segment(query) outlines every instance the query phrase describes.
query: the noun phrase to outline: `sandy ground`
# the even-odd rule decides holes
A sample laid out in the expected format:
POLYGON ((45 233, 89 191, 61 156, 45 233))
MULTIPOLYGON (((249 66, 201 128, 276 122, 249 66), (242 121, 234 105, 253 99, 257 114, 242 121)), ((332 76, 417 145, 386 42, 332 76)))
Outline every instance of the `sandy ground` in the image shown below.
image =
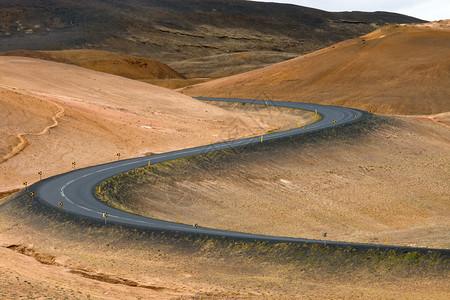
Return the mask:
POLYGON ((408 258, 385 253, 381 255, 370 254, 361 256, 318 247, 298 249, 292 253, 288 245, 282 244, 273 246, 244 243, 227 243, 177 238, 154 237, 112 227, 81 226, 69 221, 63 223, 34 215, 0 210, 0 298, 9 299, 29 298, 86 299, 281 299, 303 298, 312 299, 349 298, 382 299, 446 299, 450 293, 445 270, 437 257, 425 262, 414 261, 414 254, 408 258))
POLYGON ((229 138, 226 133, 231 128, 236 129, 233 138, 257 135, 278 128, 280 122, 276 119, 263 119, 257 115, 241 114, 210 105, 172 91, 125 78, 97 72, 74 66, 22 57, 0 57, 0 141, 0 191, 12 190, 21 187, 24 181, 31 183, 39 179, 38 171, 45 177, 68 171, 73 167, 71 162, 76 162, 76 167, 83 167, 117 159, 116 153, 121 153, 120 159, 196 146, 229 138))
POLYGON ((266 99, 274 96, 278 100, 308 102, 336 105, 341 105, 363 109, 378 113, 415 115, 424 114, 436 114, 450 111, 450 59, 448 52, 450 45, 450 26, 447 21, 431 25, 395 25, 384 27, 366 36, 348 41, 281 63, 261 69, 184 88, 185 93, 194 96, 229 96, 237 98, 249 98, 266 99))
MULTIPOLYGON (((157 179, 135 187, 134 180, 125 180, 122 187, 120 183, 114 182, 114 188, 119 194, 118 199, 120 207, 149 216, 162 219, 190 224, 198 223, 202 226, 237 231, 283 236, 320 239, 322 232, 328 232, 328 239, 354 242, 385 243, 401 245, 450 248, 450 197, 449 193, 450 171, 450 132, 448 126, 422 117, 389 117, 387 124, 377 120, 369 127, 358 126, 346 130, 322 134, 318 137, 266 148, 252 152, 212 153, 209 158, 171 163, 163 168, 163 173, 157 172, 157 179), (191 170, 187 175, 182 172, 187 169, 191 170)), ((145 176, 152 178, 150 170, 145 176)), ((141 182, 143 175, 137 174, 141 182)), ((106 192, 107 185, 101 189, 106 192)))
POLYGON ((171 89, 180 89, 184 87, 200 83, 206 82, 212 80, 210 79, 205 78, 201 78, 199 79, 160 79, 140 80, 142 81, 151 84, 171 89))

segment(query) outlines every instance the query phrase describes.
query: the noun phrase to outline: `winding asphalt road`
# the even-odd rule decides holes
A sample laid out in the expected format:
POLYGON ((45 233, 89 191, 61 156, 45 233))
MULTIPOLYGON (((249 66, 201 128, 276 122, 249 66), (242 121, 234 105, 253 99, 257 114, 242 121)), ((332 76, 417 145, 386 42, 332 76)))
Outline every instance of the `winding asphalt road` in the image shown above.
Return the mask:
MULTIPOLYGON (((147 166, 149 161, 154 164, 175 159, 224 149, 252 144, 261 143, 261 136, 255 137, 209 145, 175 151, 149 156, 123 160, 76 170, 39 181, 28 188, 34 193, 34 199, 64 212, 84 218, 104 221, 103 213, 107 213, 107 222, 154 230, 204 234, 212 236, 225 236, 230 238, 241 239, 290 242, 303 242, 314 243, 323 241, 296 238, 262 235, 227 231, 201 227, 195 228, 191 225, 179 224, 136 215, 113 208, 97 200, 93 194, 99 184, 108 178, 133 169, 147 166), (59 206, 61 201, 64 206, 59 206)), ((294 108, 317 112, 323 117, 319 121, 303 128, 297 128, 281 132, 268 134, 263 136, 263 142, 290 136, 308 133, 343 124, 355 122, 364 118, 368 113, 363 111, 349 108, 303 103, 288 102, 213 98, 196 98, 200 100, 216 101, 239 102, 294 108)), ((330 241, 326 244, 341 245, 357 245, 367 247, 377 247, 398 248, 393 246, 348 243, 330 241)))

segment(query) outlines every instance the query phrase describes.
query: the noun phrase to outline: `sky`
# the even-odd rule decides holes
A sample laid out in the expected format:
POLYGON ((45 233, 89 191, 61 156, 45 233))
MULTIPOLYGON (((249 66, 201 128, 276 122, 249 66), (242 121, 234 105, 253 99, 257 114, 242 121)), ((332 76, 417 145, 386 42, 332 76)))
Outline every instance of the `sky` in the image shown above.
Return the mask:
POLYGON ((369 12, 376 11, 385 11, 399 13, 429 21, 434 21, 444 19, 450 19, 450 0, 430 0, 426 1, 420 0, 372 0, 256 0, 260 2, 268 2, 289 3, 329 11, 365 11, 369 12))

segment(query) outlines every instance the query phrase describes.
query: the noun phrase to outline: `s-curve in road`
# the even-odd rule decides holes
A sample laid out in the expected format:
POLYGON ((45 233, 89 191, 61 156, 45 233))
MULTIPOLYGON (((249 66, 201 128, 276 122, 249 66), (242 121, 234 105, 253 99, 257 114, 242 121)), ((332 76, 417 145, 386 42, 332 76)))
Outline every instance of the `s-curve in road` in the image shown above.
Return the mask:
MULTIPOLYGON (((111 207, 97 200, 94 194, 96 187, 102 182, 108 178, 133 169, 147 166, 150 160, 154 164, 180 158, 230 148, 259 143, 282 138, 316 131, 339 125, 355 122, 366 117, 369 113, 354 109, 305 103, 212 98, 196 98, 200 100, 236 102, 295 108, 316 112, 323 117, 317 122, 302 128, 297 128, 281 132, 273 133, 261 136, 174 151, 155 155, 118 161, 76 170, 40 181, 28 187, 34 194, 34 199, 43 204, 79 217, 104 222, 106 215, 107 222, 159 231, 172 231, 192 234, 196 233, 214 236, 224 236, 235 239, 263 240, 270 241, 323 243, 323 241, 284 237, 260 235, 255 234, 227 231, 182 224, 163 221, 128 213, 111 207)), ((358 245, 366 247, 384 247, 383 245, 354 244, 339 242, 326 241, 330 245, 358 245)), ((396 248, 391 245, 385 247, 396 248)))

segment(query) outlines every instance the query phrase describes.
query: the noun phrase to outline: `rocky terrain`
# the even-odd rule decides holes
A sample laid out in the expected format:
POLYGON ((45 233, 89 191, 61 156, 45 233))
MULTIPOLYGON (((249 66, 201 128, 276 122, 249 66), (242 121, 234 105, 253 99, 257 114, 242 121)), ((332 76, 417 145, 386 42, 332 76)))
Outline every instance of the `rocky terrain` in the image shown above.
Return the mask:
MULTIPOLYGON (((47 50, 92 49, 125 53, 131 55, 159 60, 165 63, 175 63, 190 59, 224 54, 250 52, 260 57, 241 70, 245 71, 263 66, 274 62, 274 56, 278 62, 286 59, 285 53, 290 57, 311 52, 344 40, 366 34, 383 25, 390 23, 408 23, 421 21, 414 18, 398 14, 383 12, 366 13, 362 12, 329 12, 298 6, 235 0, 155 0, 151 1, 137 0, 128 1, 110 0, 105 1, 95 0, 6 0, 0 2, 0 52, 16 50, 47 50)), ((210 72, 198 73, 199 68, 190 69, 182 67, 182 74, 188 77, 197 76, 201 77, 216 76, 210 72)))

